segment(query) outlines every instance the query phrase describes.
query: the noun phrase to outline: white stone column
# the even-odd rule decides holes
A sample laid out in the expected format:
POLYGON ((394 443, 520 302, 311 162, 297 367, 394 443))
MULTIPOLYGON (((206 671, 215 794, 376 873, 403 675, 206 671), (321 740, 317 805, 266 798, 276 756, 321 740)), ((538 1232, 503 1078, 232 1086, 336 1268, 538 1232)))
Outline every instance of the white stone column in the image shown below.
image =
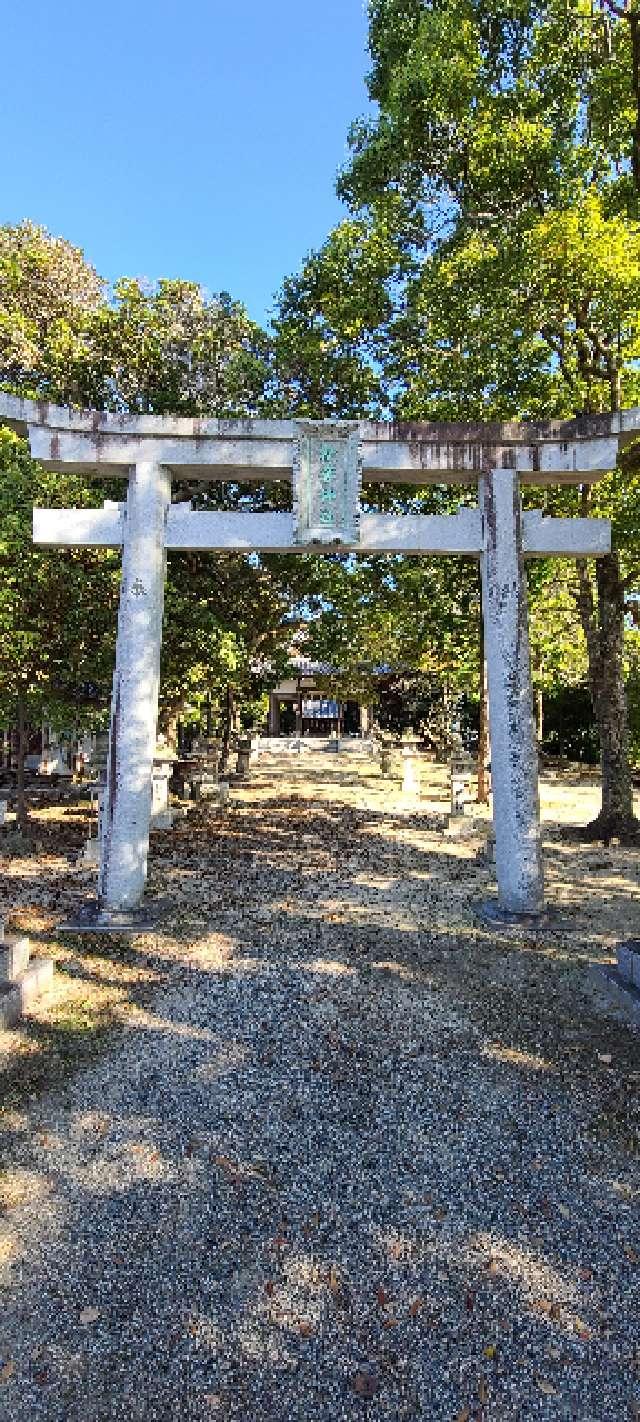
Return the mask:
POLYGON ((166 556, 164 549, 166 516, 171 497, 170 473, 151 460, 137 464, 130 472, 125 516, 121 587, 107 766, 107 782, 102 824, 98 897, 99 908, 109 914, 135 909, 140 905, 145 885, 152 797, 152 774, 156 737, 166 556))
POLYGON ((483 551, 481 557, 486 658, 488 678, 491 764, 499 908, 511 914, 537 914, 543 909, 543 880, 538 791, 538 764, 533 712, 528 625, 526 578, 524 569, 520 491, 517 473, 510 469, 495 469, 481 476, 479 493, 483 524, 483 551))

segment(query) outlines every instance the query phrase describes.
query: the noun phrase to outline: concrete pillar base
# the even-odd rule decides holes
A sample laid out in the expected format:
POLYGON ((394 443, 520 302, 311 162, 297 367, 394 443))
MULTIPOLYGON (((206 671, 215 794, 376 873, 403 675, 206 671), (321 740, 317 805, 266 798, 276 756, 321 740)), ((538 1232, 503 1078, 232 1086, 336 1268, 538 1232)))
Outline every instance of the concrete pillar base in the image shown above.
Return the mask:
POLYGON ((503 908, 497 899, 485 899, 476 906, 476 918, 484 926, 497 929, 502 933, 509 933, 515 935, 539 934, 551 931, 561 931, 568 927, 566 919, 549 908, 544 908, 537 912, 516 912, 503 908))
POLYGON ((111 910, 101 907, 96 901, 80 909, 76 917, 61 924, 58 931, 65 934, 103 934, 126 935, 144 934, 158 931, 159 924, 168 911, 169 901, 164 900, 142 905, 133 909, 111 910))

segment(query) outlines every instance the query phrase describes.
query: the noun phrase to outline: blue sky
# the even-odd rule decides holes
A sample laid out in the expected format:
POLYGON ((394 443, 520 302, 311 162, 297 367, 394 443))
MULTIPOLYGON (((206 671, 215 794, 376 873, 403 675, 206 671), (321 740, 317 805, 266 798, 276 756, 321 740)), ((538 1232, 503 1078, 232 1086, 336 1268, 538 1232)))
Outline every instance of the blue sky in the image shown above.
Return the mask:
POLYGON ((0 94, 1 169, 0 222, 15 222, 28 217, 80 246, 103 276, 184 277, 242 299, 255 319, 264 321, 282 277, 294 271, 343 213, 334 193, 335 173, 345 158, 347 127, 366 107, 366 20, 363 0, 140 0, 110 0, 109 6, 85 0, 31 0, 30 5, 6 4, 2 19, 3 79, 0 94))

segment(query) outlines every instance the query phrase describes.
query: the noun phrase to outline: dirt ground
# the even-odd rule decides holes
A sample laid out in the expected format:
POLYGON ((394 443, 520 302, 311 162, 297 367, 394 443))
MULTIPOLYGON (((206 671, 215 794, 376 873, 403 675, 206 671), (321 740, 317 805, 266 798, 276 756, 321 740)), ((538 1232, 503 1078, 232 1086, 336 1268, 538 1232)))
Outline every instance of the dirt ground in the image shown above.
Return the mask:
MULTIPOLYGON (((53 991, 13 1031, 0 1034, 2 1121, 0 1268, 7 1341, 0 1355, 0 1414, 6 1389, 7 1416, 88 1421, 117 1418, 340 1418, 527 1419, 640 1417, 639 1033, 605 1005, 590 966, 609 962, 620 938, 640 936, 640 850, 570 842, 565 828, 586 823, 599 809, 596 777, 567 770, 543 776, 541 787, 547 900, 557 914, 541 933, 506 936, 478 924, 476 906, 494 890, 495 868, 482 857, 488 813, 470 805, 468 834, 447 832, 448 787, 445 767, 428 766, 420 798, 409 798, 366 757, 307 753, 262 757, 245 783, 234 786, 229 812, 200 808, 151 840, 149 896, 168 896, 171 906, 161 933, 125 940, 60 935, 57 925, 92 892, 96 875, 76 862, 88 829, 88 805, 52 807, 34 814, 36 850, 0 858, 0 914, 57 961, 53 991), (176 1351, 174 1372, 160 1395, 146 1371, 148 1394, 132 1402, 131 1381, 143 1378, 134 1357, 104 1393, 100 1344, 86 1345, 87 1321, 105 1320, 115 1284, 92 1285, 76 1340, 61 1343, 50 1320, 73 1273, 62 1241, 59 1266, 33 1218, 48 1219, 47 1240, 64 1192, 77 1190, 77 1123, 91 1116, 92 1172, 121 1110, 103 1083, 128 1078, 137 1040, 148 1045, 171 1027, 176 1080, 182 1080, 189 1024, 207 1034, 220 983, 231 985, 234 1013, 225 1040, 244 1043, 221 1120, 215 1100, 202 1109, 208 1160, 230 1192, 228 1231, 245 1258, 260 1305, 260 1337, 243 1334, 258 1305, 220 1284, 226 1373, 204 1324, 185 1321, 186 1347, 201 1339, 197 1365, 176 1351), (359 1209, 349 1206, 350 1186, 331 1188, 331 1207, 345 1238, 333 1253, 308 1242, 324 1207, 314 1196, 310 1163, 286 1144, 288 1178, 270 1222, 279 1262, 261 1270, 255 1209, 241 1196, 257 1156, 278 1170, 292 1124, 284 1108, 301 1071, 300 1121, 313 1130, 318 1162, 345 1158, 359 1209), (291 1304, 285 1254, 296 1228, 307 1245, 323 1309, 291 1304), (378 1241, 375 1261, 359 1254, 358 1221, 368 1210, 362 1167, 368 1114, 385 1188, 371 1194, 370 1236, 378 1241), (246 1080, 244 1032, 266 1032, 246 1080), (16 1324, 43 1298, 40 1337, 16 1324), (403 1216, 410 1196, 430 1217, 409 1229, 403 1216), (331 1134, 316 1094, 324 1081, 331 1095, 331 1134), (441 1248, 435 1285, 424 1261, 441 1248), (504 1159, 503 1134, 517 1141, 516 1157, 504 1159), (398 1242, 404 1231, 411 1240, 411 1269, 398 1242), (504 1290, 489 1300, 487 1269, 504 1290), (355 1085, 365 1096, 351 1122, 355 1085), (489 1204, 478 1207, 478 1172, 489 1204), (406 1172, 402 1208, 393 1193, 406 1172), (105 1125, 94 1124, 102 1092, 105 1125)), ((133 1132, 128 1147, 166 1156, 170 1111, 158 1105, 151 1137, 133 1132)), ((189 1089, 182 1083, 179 1110, 190 1142, 198 1136, 189 1089)), ((200 1317, 211 1319, 211 1299, 200 1294, 200 1317)), ((200 1230, 196 1207, 188 1229, 200 1230)))

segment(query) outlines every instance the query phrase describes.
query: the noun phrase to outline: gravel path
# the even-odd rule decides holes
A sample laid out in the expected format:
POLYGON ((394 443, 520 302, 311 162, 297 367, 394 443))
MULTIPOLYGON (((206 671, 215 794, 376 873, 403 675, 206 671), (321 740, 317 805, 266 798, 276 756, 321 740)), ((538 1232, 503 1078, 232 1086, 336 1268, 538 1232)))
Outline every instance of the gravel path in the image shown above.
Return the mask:
POLYGON ((473 928, 460 903, 423 913, 431 860, 419 827, 312 765, 290 771, 291 796, 284 807, 271 769, 262 769, 219 835, 204 817, 185 835, 177 864, 169 835, 155 863, 154 883, 179 895, 172 939, 135 940, 140 953, 171 964, 170 983, 97 1062, 33 1106, 12 1144, 11 1170, 28 1184, 29 1202, 8 1211, 3 1226, 0 1415, 15 1422, 137 1422, 227 1419, 231 1422, 378 1422, 405 1418, 452 1422, 613 1421, 640 1417, 640 1184, 626 1129, 610 1134, 607 1126, 637 1082, 640 1056, 633 1033, 600 1020, 565 943, 499 943, 473 928))

